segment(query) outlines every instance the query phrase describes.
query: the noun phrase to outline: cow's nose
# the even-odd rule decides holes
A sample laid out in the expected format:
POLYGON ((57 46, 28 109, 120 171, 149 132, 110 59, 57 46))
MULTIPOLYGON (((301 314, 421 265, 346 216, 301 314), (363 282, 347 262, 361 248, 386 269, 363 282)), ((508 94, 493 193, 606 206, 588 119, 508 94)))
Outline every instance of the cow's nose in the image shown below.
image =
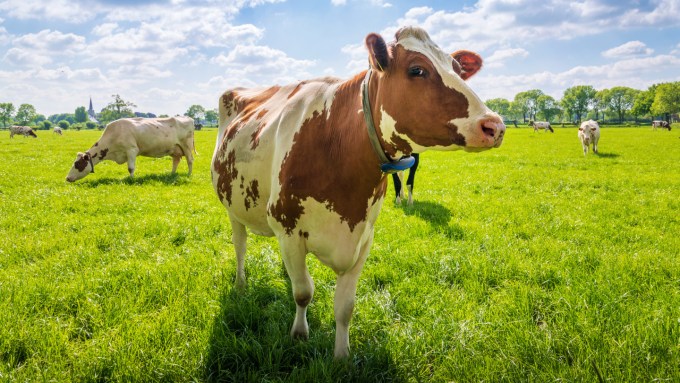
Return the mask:
POLYGON ((68 182, 73 182, 73 180, 69 177, 67 175, 66 180, 68 182))
POLYGON ((491 140, 496 141, 500 140, 503 136, 506 128, 505 125, 498 115, 492 115, 490 116, 486 116, 480 119, 478 124, 484 136, 491 140))

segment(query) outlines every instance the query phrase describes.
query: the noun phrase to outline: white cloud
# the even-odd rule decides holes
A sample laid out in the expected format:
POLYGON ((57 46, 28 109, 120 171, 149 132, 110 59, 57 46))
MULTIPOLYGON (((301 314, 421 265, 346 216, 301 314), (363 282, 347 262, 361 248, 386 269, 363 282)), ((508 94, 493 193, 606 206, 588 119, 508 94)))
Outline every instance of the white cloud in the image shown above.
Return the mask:
POLYGON ((10 48, 3 57, 2 61, 20 67, 26 66, 27 67, 40 67, 44 65, 48 64, 53 61, 47 56, 35 54, 28 50, 20 48, 10 48))
POLYGON ((13 40, 13 45, 32 51, 36 54, 72 54, 85 48, 85 37, 70 33, 63 33, 59 31, 43 30, 37 33, 23 35, 13 40))
POLYGON ((647 47, 643 42, 635 40, 625 43, 621 45, 602 52, 602 56, 610 58, 624 57, 637 56, 648 55, 652 54, 654 50, 647 47))
POLYGON ((525 58, 529 55, 528 51, 522 48, 508 48, 506 49, 501 49, 497 50, 490 56, 484 61, 484 66, 488 68, 500 67, 504 66, 504 62, 509 59, 525 58))
POLYGON ((81 23, 92 19, 96 16, 99 6, 93 2, 89 2, 82 4, 76 1, 62 0, 6 0, 0 2, 0 11, 8 16, 22 20, 38 19, 39 20, 57 20, 72 23, 81 23))
POLYGON ((346 5, 347 1, 348 0, 331 0, 332 5, 337 6, 342 6, 346 5))

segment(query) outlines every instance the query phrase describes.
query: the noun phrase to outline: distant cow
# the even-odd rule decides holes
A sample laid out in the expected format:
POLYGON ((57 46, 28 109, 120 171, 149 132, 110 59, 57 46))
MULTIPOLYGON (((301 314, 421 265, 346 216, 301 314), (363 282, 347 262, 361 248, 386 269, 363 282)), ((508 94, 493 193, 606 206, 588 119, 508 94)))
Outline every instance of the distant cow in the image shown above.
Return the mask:
POLYGON ((196 131, 200 131, 202 129, 203 125, 200 123, 196 123, 194 124, 194 128, 196 131))
POLYGON ((396 40, 388 45, 380 35, 371 32, 365 40, 369 55, 369 69, 346 80, 326 77, 287 85, 251 89, 237 88, 226 91, 219 99, 219 126, 211 170, 213 185, 219 199, 228 211, 237 261, 236 284, 241 287, 247 282, 244 267, 248 227, 254 234, 277 237, 284 264, 290 278, 296 310, 290 336, 308 338, 307 307, 313 298, 314 286, 306 265, 306 255, 312 253, 335 272, 337 279, 334 302, 335 326, 335 358, 347 357, 349 353, 349 326, 354 306, 357 282, 373 241, 374 225, 385 197, 388 172, 402 156, 431 149, 477 152, 501 146, 506 128, 499 116, 487 108, 465 81, 482 67, 482 58, 472 51, 457 51, 450 55, 443 52, 422 28, 406 27, 396 32, 396 40))
POLYGON ((10 139, 11 137, 12 139, 15 134, 19 135, 23 135, 25 137, 31 136, 35 138, 37 138, 36 134, 31 127, 25 126, 20 126, 12 125, 14 126, 10 126, 10 139))
POLYGON ((62 135, 62 130, 59 126, 55 126, 53 130, 53 133, 60 135, 62 135))
POLYGON ((583 147, 584 155, 586 155, 588 151, 589 145, 592 144, 594 153, 598 153, 598 143, 600 136, 600 128, 597 122, 592 120, 588 120, 583 122, 580 126, 578 132, 578 136, 581 142, 583 147))
POLYGON ((652 122, 653 130, 655 130, 658 128, 671 130, 671 124, 670 124, 666 121, 658 120, 656 120, 652 122))
POLYGON ((396 195, 395 203, 400 204, 402 199, 405 198, 405 194, 404 189, 406 189, 408 193, 408 205, 413 205, 413 191, 414 181, 419 162, 419 153, 411 153, 415 160, 414 164, 409 168, 408 172, 408 176, 406 182, 406 188, 403 188, 404 171, 397 172, 392 174, 393 181, 396 195))
POLYGON ((167 118, 127 118, 114 121, 107 125, 100 139, 86 153, 79 153, 66 179, 69 182, 74 182, 94 172, 94 166, 102 160, 112 160, 119 164, 127 162, 130 177, 134 176, 136 156, 156 157, 173 156, 173 163, 172 172, 175 173, 182 156, 186 157, 188 165, 188 174, 190 175, 192 171, 194 144, 194 123, 192 118, 179 116, 167 118))
POLYGON ((554 133, 554 131, 549 122, 540 122, 530 121, 529 124, 530 128, 532 125, 536 133, 539 129, 546 129, 543 131, 547 132, 549 129, 549 131, 554 133))

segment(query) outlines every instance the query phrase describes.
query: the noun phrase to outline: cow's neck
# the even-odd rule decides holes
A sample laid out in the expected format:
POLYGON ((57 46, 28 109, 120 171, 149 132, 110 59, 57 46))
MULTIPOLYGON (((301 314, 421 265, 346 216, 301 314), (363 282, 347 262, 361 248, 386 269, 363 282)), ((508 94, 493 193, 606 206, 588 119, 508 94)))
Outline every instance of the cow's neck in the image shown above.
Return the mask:
POLYGON ((91 148, 86 151, 90 156, 91 161, 93 166, 104 160, 108 153, 108 149, 101 145, 100 142, 96 142, 91 148))

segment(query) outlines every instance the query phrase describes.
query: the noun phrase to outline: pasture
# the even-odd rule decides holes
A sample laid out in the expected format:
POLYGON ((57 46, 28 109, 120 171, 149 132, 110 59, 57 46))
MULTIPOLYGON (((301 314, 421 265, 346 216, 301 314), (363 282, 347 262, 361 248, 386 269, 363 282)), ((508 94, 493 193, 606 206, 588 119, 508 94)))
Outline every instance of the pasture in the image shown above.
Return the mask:
POLYGON ((317 288, 309 309, 310 339, 305 343, 288 338, 295 307, 275 239, 249 235, 246 265, 248 288, 241 292, 232 289, 236 268, 227 215, 212 189, 209 169, 216 133, 215 129, 196 131, 197 155, 193 174, 189 179, 184 158, 176 175, 170 175, 171 158, 137 160, 136 179, 128 179, 126 166, 107 161, 98 164, 95 173, 71 185, 63 181, 78 151, 86 151, 102 133, 97 131, 65 131, 63 137, 39 130, 37 140, 0 133, 0 325, 0 381, 237 381, 367 381, 463 381, 612 381, 680 381, 680 142, 677 131, 653 131, 649 128, 610 128, 603 126, 599 155, 584 156, 574 128, 555 128, 554 134, 509 127, 502 148, 478 154, 427 152, 421 156, 413 207, 395 206, 391 181, 376 229, 374 245, 359 282, 355 312, 350 328, 351 357, 345 361, 333 361, 334 324, 333 313, 334 274, 311 256, 307 260, 317 288))

